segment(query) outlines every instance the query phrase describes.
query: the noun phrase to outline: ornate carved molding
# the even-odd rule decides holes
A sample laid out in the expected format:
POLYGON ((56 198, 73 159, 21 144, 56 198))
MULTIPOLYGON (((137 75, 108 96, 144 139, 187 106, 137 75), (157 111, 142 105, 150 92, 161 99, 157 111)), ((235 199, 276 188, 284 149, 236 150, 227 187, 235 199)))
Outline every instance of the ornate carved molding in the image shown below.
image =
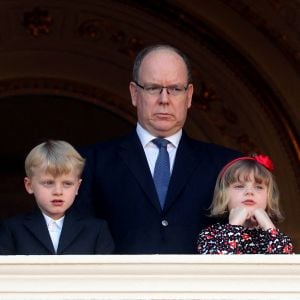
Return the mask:
POLYGON ((22 24, 25 28, 28 33, 33 37, 37 38, 49 34, 53 23, 53 16, 50 15, 48 10, 42 9, 40 7, 36 7, 29 11, 24 12, 22 24))

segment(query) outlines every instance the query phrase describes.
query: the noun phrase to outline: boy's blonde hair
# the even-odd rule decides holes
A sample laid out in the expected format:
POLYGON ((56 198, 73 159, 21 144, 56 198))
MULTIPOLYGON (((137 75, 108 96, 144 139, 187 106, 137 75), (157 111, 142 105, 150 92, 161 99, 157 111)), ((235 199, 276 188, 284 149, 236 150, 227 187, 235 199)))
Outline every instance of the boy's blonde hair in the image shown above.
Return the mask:
POLYGON ((264 183, 267 187, 267 204, 266 211, 271 219, 274 221, 281 221, 283 217, 280 211, 279 204, 279 191, 274 176, 269 170, 256 160, 250 157, 243 157, 245 158, 240 158, 225 166, 218 176, 214 191, 213 200, 210 208, 211 212, 211 216, 223 216, 228 214, 228 207, 229 199, 227 191, 230 185, 236 182, 241 182, 250 180, 250 176, 253 171, 255 182, 259 184, 264 183))
POLYGON ((32 178, 34 174, 36 168, 42 168, 46 172, 50 174, 55 177, 65 174, 67 174, 72 171, 76 172, 79 178, 80 178, 85 164, 85 160, 81 156, 74 148, 73 146, 68 143, 64 141, 58 140, 49 140, 45 142, 38 145, 31 150, 27 156, 25 160, 25 171, 28 178, 32 178))

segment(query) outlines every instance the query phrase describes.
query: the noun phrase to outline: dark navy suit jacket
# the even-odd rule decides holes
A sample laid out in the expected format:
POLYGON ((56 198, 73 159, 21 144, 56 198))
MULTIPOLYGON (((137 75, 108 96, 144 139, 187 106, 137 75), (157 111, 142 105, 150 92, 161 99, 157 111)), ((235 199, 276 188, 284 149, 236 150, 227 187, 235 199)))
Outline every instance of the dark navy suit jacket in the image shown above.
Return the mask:
POLYGON ((130 136, 108 142, 99 143, 79 150, 87 160, 82 183, 76 203, 82 211, 87 207, 98 216, 107 220, 115 242, 116 253, 125 254, 152 254, 156 253, 167 254, 183 254, 196 253, 196 242, 199 231, 214 221, 208 217, 208 208, 211 202, 217 176, 222 167, 230 160, 240 155, 238 152, 219 146, 190 139, 184 132, 178 147, 165 204, 164 209, 161 209, 151 174, 143 148, 135 131, 130 136))
POLYGON ((66 213, 60 238, 57 253, 55 253, 45 220, 42 214, 39 210, 23 215, 15 216, 4 221, 0 230, 0 254, 5 255, 40 255, 63 254, 109 254, 113 252, 114 248, 114 244, 109 230, 107 224, 104 220, 97 219, 93 217, 84 217, 79 214, 73 209, 66 213))

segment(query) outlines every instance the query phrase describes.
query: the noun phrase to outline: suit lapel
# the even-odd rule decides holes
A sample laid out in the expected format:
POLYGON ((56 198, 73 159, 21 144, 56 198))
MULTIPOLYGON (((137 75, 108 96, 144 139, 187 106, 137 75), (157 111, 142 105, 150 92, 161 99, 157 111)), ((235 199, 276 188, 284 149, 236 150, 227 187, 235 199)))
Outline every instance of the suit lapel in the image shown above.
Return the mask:
POLYGON ((29 231, 34 235, 36 239, 38 239, 43 246, 52 254, 54 254, 55 253, 53 245, 49 234, 45 220, 41 212, 37 211, 33 213, 28 215, 24 220, 24 225, 27 229, 29 231))
POLYGON ((81 218, 74 209, 70 209, 66 214, 64 221, 62 230, 58 246, 57 253, 58 254, 62 254, 68 246, 72 243, 75 238, 77 238, 84 227, 84 225, 80 220, 81 218))
POLYGON ((119 153, 124 162, 130 170, 143 191, 152 204, 153 204, 158 211, 161 211, 161 209, 156 191, 151 173, 148 164, 143 148, 135 131, 128 139, 124 140, 122 144, 120 145, 120 149, 119 153))
POLYGON ((178 195, 181 191, 186 185, 186 183, 189 179, 195 169, 201 161, 200 151, 198 147, 193 147, 190 142, 190 138, 183 133, 177 152, 171 177, 168 191, 165 205, 164 210, 168 209, 176 199, 178 195))

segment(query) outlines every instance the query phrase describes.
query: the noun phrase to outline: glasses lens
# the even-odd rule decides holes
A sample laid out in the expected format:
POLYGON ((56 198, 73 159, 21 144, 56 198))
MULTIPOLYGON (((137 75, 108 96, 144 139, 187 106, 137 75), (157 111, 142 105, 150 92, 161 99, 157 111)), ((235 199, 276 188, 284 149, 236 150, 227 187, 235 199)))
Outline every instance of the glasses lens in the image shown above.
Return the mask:
POLYGON ((145 86, 144 89, 148 94, 153 95, 159 95, 161 93, 162 87, 160 86, 145 86))
POLYGON ((138 86, 144 90, 147 94, 155 96, 159 96, 163 91, 163 89, 167 89, 166 90, 169 95, 176 96, 182 95, 187 89, 187 87, 183 86, 169 86, 165 87, 158 85, 147 85, 143 86, 138 84, 138 86))
POLYGON ((167 87, 168 93, 174 96, 177 96, 183 94, 185 91, 185 87, 181 86, 183 87, 179 87, 177 86, 175 87, 167 87))

